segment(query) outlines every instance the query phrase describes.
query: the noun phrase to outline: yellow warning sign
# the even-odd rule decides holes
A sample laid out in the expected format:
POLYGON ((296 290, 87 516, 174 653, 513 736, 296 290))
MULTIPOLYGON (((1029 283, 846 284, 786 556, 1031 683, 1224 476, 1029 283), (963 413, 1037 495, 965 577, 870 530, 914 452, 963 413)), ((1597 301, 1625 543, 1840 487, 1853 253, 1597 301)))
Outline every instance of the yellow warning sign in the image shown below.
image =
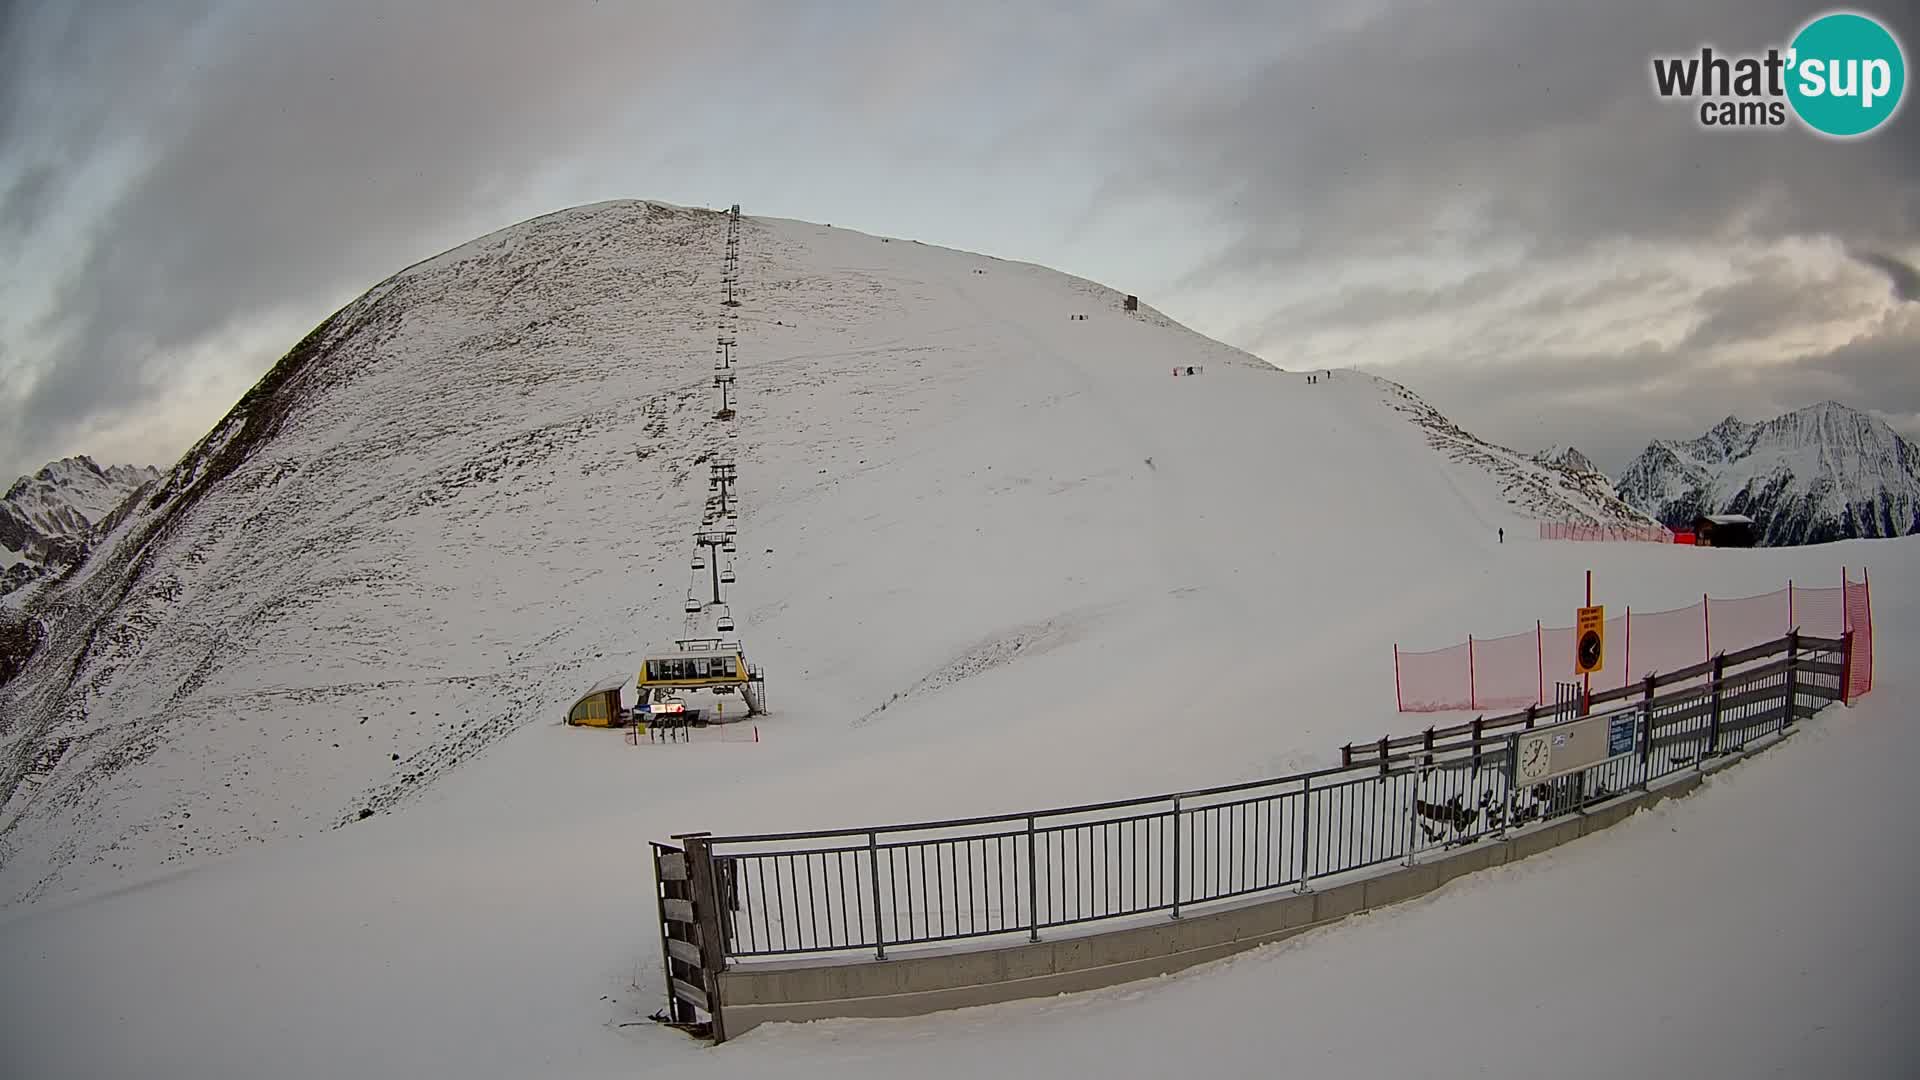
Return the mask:
POLYGON ((1579 674, 1588 674, 1601 671, 1604 666, 1604 633, 1605 621, 1604 606, 1587 606, 1577 610, 1575 672, 1579 674))

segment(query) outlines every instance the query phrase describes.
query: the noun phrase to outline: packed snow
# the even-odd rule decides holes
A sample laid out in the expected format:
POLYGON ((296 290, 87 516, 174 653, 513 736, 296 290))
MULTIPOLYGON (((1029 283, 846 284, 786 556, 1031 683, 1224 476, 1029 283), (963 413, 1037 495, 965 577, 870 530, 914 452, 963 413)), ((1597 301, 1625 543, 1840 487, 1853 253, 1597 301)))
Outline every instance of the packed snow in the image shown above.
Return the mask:
MULTIPOLYGON (((1417 726, 1393 712, 1391 645, 1570 616, 1591 567, 1599 600, 1649 609, 1870 569, 1882 658, 1909 654, 1920 635, 1914 540, 1756 551, 1531 542, 1537 466, 1508 451, 1436 452, 1435 427, 1402 387, 1345 371, 1311 383, 1119 303, 1120 294, 1039 268, 798 222, 747 220, 739 328, 741 552, 731 604, 750 658, 766 668, 771 711, 750 739, 628 745, 621 733, 559 724, 576 693, 676 630, 715 430, 709 397, 722 217, 623 202, 584 208, 494 235, 407 271, 359 303, 291 383, 280 426, 167 526, 143 561, 89 563, 71 587, 125 595, 103 624, 69 613, 45 656, 76 662, 70 690, 33 671, 1 692, 6 708, 57 704, 32 740, 74 739, 51 779, 9 802, 0 935, 5 1045, 21 1075, 181 1077, 784 1075, 1260 1075, 1305 1068, 1317 1075, 1742 1075, 1817 1061, 1886 1076, 1915 1049, 1895 1005, 1909 995, 1916 827, 1901 798, 1915 756, 1901 729, 1911 679, 1896 661, 1860 708, 1827 712, 1782 748, 1715 778, 1702 794, 1537 860, 1458 882, 1432 898, 1178 976, 1086 995, 905 1020, 767 1026, 714 1050, 644 1019, 664 1002, 645 842, 682 831, 821 827, 1024 809, 1227 782, 1329 763, 1339 743, 1417 726)), ((170 500, 249 428, 236 420, 175 471, 170 500)))

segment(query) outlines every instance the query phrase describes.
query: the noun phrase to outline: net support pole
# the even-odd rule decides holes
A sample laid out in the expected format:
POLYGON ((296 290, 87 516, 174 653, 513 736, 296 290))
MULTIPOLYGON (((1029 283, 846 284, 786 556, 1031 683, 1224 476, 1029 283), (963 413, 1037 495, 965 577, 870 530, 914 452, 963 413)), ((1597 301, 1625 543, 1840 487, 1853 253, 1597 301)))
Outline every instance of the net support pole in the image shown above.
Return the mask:
POLYGON ((1473 636, 1468 634, 1469 658, 1470 708, 1477 708, 1477 676, 1475 667, 1474 644, 1473 636))
POLYGON ((1401 682, 1400 665, 1397 642, 1393 647, 1395 684, 1396 692, 1396 711, 1405 712, 1401 682))
POLYGON ((1705 653, 1704 660, 1711 661, 1713 654, 1711 643, 1710 600, 1707 594, 1703 592, 1703 628, 1705 643, 1705 653))

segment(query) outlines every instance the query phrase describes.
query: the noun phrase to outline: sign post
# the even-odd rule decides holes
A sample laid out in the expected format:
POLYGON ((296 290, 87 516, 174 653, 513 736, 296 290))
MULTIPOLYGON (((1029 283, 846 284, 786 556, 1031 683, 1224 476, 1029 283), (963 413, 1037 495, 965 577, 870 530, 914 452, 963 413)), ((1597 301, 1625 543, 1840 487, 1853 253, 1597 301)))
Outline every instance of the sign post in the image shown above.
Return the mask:
POLYGON ((1604 606, 1597 606, 1592 604, 1591 571, 1587 571, 1587 606, 1577 609, 1575 671, 1583 676, 1582 713, 1589 711, 1591 702, 1590 679, 1592 673, 1603 670, 1605 650, 1604 644, 1605 624, 1604 606))

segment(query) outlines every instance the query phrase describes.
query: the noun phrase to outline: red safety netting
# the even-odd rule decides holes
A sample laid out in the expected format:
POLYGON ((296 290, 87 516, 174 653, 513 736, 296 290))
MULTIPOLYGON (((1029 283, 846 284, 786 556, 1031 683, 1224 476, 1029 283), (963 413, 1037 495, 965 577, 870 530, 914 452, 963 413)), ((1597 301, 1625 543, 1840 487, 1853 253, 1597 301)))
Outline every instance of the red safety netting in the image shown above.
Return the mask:
POLYGON ((1853 646, 1846 659, 1848 677, 1844 700, 1851 700, 1871 691, 1873 672, 1873 640, 1870 584, 1864 579, 1859 583, 1848 582, 1845 587, 1845 616, 1847 628, 1853 635, 1853 646))
POLYGON ((1433 711, 1473 707, 1471 659, 1470 647, 1465 643, 1449 648, 1426 652, 1395 651, 1396 680, 1399 690, 1399 707, 1401 711, 1433 711))
POLYGON ((1473 641, 1474 708, 1523 708, 1538 701, 1541 676, 1540 662, 1541 652, 1536 632, 1532 630, 1525 633, 1498 638, 1473 641))
MULTIPOLYGON (((1835 638, 1853 632, 1853 645, 1847 658, 1847 700, 1858 697, 1872 688, 1871 592, 1867 583, 1843 580, 1845 587, 1807 588, 1792 583, 1776 592, 1745 598, 1719 599, 1706 597, 1687 607, 1655 612, 1626 611, 1606 622, 1606 665, 1591 679, 1595 689, 1621 686, 1658 672, 1671 672, 1710 660, 1715 656, 1776 640, 1796 627, 1806 635, 1835 638)), ((1534 630, 1497 638, 1474 638, 1452 648, 1416 653, 1395 649, 1396 689, 1400 711, 1521 708, 1548 701, 1555 682, 1574 680, 1574 628, 1536 626, 1534 630)))

